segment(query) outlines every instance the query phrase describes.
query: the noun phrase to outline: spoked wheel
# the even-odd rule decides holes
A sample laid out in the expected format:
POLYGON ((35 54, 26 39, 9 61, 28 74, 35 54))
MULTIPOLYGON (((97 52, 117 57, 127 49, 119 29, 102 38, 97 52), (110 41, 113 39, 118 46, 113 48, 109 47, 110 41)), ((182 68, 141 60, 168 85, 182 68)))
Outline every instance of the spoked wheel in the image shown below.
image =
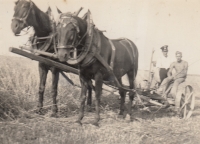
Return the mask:
POLYGON ((184 90, 181 97, 180 98, 180 113, 183 118, 186 119, 190 118, 190 117, 192 114, 194 109, 195 103, 195 96, 193 94, 193 88, 189 85, 187 85, 184 90))

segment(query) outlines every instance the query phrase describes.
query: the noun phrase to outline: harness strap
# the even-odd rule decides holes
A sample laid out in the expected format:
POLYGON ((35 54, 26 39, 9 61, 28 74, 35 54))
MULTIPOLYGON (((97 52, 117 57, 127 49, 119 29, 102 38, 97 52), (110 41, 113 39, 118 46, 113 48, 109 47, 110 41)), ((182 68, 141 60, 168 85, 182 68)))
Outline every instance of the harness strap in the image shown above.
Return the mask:
MULTIPOLYGON (((125 47, 128 52, 129 56, 133 63, 134 61, 134 60, 131 54, 132 52, 131 53, 130 49, 128 49, 124 43, 122 42, 124 41, 120 41, 121 44, 125 47)), ((126 39, 126 41, 127 41, 127 40, 126 39)))
POLYGON ((104 62, 106 61, 101 57, 101 55, 97 53, 95 53, 95 58, 96 56, 97 60, 99 60, 104 67, 108 70, 109 74, 113 76, 114 78, 115 83, 119 89, 123 89, 123 90, 131 92, 130 91, 136 92, 135 91, 137 90, 133 89, 130 89, 125 87, 121 85, 114 74, 112 69, 111 68, 107 63, 108 62, 104 62))
POLYGON ((132 49, 133 56, 135 57, 134 48, 131 42, 127 39, 125 39, 129 44, 132 49))
POLYGON ((47 39, 51 38, 55 36, 55 34, 50 35, 45 37, 36 37, 36 39, 47 39))
POLYGON ((38 44, 37 41, 39 39, 46 39, 45 43, 39 48, 39 49, 43 51, 47 51, 49 48, 51 44, 54 39, 53 38, 57 35, 55 34, 51 34, 50 36, 44 37, 36 37, 35 36, 34 41, 32 45, 34 45, 38 44))
POLYGON ((98 59, 94 58, 96 53, 99 54, 101 51, 101 36, 99 32, 96 28, 93 28, 93 35, 91 35, 92 39, 92 42, 91 40, 88 44, 87 43, 85 48, 88 50, 88 54, 89 55, 85 56, 85 58, 81 64, 81 67, 85 67, 90 65, 96 61, 98 59))
POLYGON ((110 64, 110 65, 113 70, 114 64, 115 54, 116 50, 115 46, 114 46, 112 41, 109 39, 109 42, 111 46, 112 50, 112 52, 110 64))
MULTIPOLYGON (((135 63, 134 57, 135 58, 134 50, 133 46, 129 40, 127 39, 123 39, 126 41, 127 41, 132 49, 132 52, 131 51, 131 50, 126 47, 122 42, 121 40, 120 42, 127 50, 129 54, 130 58, 132 61, 135 67, 136 64, 135 63), (132 53, 133 55, 130 54, 132 53)), ((134 79, 136 75, 135 69, 134 72, 134 79)))
POLYGON ((33 5, 33 4, 30 0, 30 7, 25 17, 23 18, 13 17, 13 19, 16 19, 23 22, 27 27, 28 25, 26 21, 29 15, 33 5))
POLYGON ((16 19, 23 22, 27 27, 28 25, 26 21, 25 18, 21 18, 13 17, 13 19, 16 19))

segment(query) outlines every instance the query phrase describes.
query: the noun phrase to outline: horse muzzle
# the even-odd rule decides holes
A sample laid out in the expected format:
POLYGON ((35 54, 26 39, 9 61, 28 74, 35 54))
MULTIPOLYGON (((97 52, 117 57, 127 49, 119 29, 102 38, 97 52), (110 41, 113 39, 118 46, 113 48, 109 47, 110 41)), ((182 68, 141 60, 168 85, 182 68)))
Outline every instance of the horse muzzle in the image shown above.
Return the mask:
POLYGON ((69 54, 68 49, 64 48, 61 48, 59 45, 59 49, 57 46, 58 50, 57 48, 58 52, 57 50, 57 56, 59 60, 59 61, 64 62, 68 60, 69 58, 69 54))
POLYGON ((13 20, 11 24, 11 28, 15 36, 20 36, 21 30, 26 26, 22 26, 20 22, 16 20, 13 20))

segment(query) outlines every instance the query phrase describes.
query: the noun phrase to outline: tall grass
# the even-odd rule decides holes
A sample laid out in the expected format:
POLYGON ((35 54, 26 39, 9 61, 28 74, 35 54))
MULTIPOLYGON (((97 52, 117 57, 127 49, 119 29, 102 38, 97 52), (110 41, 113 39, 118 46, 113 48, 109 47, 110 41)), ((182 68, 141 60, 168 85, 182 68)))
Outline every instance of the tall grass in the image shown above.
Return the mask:
MULTIPOLYGON (((37 109, 38 95, 39 83, 39 79, 38 62, 30 60, 26 58, 10 57, 1 56, 0 59, 0 119, 8 119, 12 120, 21 117, 25 114, 33 112, 37 109)), ((58 87, 58 91, 57 102, 59 110, 59 115, 64 117, 75 114, 78 108, 79 102, 80 89, 72 86, 62 77, 60 76, 59 84, 58 87)), ((50 71, 49 71, 46 84, 44 98, 44 109, 46 113, 51 112, 52 101, 51 92, 52 76, 50 71)), ((80 81, 77 76, 71 75, 72 79, 76 81, 80 81)))
POLYGON ((37 66, 37 64, 32 61, 26 61, 22 58, 11 58, 2 56, 1 58, 0 65, 0 116, 4 118, 11 118, 11 119, 15 118, 20 115, 22 110, 26 111, 32 108, 35 104, 36 99, 37 95, 39 80, 37 66))

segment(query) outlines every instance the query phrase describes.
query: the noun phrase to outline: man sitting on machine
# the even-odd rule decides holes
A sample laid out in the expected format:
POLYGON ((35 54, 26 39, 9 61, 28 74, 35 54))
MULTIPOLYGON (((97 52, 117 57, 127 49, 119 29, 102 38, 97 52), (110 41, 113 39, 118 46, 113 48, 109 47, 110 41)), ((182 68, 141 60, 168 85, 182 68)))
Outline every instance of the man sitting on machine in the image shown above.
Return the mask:
POLYGON ((165 45, 160 48, 162 51, 162 55, 159 56, 161 57, 159 57, 154 65, 156 67, 155 70, 154 78, 155 82, 155 88, 158 88, 162 82, 167 76, 167 73, 169 70, 170 65, 172 62, 169 56, 168 55, 168 45, 165 45))
POLYGON ((185 81, 186 77, 187 77, 188 63, 186 61, 182 60, 182 52, 177 51, 176 53, 176 57, 177 61, 172 63, 170 66, 170 68, 167 74, 168 76, 168 77, 164 79, 159 88, 157 92, 165 96, 167 95, 167 90, 170 84, 173 82, 173 85, 169 94, 168 93, 168 97, 170 97, 174 98, 175 102, 175 111, 178 112, 180 108, 180 101, 178 100, 176 100, 176 95, 179 84, 180 84, 185 81), (173 76, 172 71, 174 68, 176 72, 173 76))

